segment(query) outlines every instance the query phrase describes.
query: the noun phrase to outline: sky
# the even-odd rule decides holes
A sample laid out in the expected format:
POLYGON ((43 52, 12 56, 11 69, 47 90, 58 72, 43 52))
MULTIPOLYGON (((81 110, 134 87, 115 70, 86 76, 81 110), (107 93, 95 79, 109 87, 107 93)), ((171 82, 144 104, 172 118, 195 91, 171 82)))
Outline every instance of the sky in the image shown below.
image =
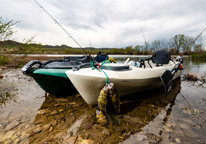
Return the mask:
MULTIPOLYGON (((16 33, 12 37, 17 41, 22 42, 24 38, 28 39, 35 35, 34 41, 37 43, 52 45, 61 45, 63 44, 74 47, 79 47, 72 38, 73 38, 83 47, 90 47, 90 46, 99 48, 103 47, 114 48, 122 48, 128 46, 145 45, 144 36, 146 41, 151 43, 152 41, 162 39, 169 39, 178 34, 182 34, 196 38, 206 27, 206 4, 205 0, 35 0, 54 18, 69 34, 69 35, 33 0, 0 0, 0 16, 6 21, 20 21, 15 26, 16 33)), ((206 30, 201 37, 206 37, 206 30)))

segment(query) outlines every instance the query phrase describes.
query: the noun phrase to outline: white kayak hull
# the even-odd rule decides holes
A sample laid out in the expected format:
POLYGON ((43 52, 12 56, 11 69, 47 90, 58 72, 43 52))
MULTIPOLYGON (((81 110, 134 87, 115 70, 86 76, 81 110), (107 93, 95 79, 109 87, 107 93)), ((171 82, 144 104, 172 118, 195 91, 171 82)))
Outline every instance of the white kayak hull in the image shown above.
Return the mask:
MULTIPOLYGON (((157 67, 154 65, 152 65, 153 68, 148 67, 146 68, 141 68, 130 66, 130 70, 119 71, 105 70, 103 71, 108 75, 109 79, 109 82, 115 84, 119 97, 123 96, 143 91, 154 89, 159 87, 163 85, 162 81, 161 81, 160 77, 165 71, 166 70, 171 70, 177 65, 170 61, 170 63, 163 66, 157 67)), ((69 78, 75 87, 86 102, 90 105, 97 105, 98 95, 99 97, 100 92, 105 85, 106 83, 106 77, 104 73, 91 68, 86 68, 76 71, 66 71, 66 73, 69 78)), ((180 77, 180 71, 179 71, 174 75, 173 79, 176 79, 179 75, 180 77)))

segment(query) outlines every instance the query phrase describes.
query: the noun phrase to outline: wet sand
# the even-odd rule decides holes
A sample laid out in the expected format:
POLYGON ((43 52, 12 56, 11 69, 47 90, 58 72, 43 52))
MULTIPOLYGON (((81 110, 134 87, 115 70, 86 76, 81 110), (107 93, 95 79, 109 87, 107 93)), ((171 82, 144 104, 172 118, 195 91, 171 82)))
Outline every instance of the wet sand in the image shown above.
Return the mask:
POLYGON ((174 81, 171 92, 165 100, 164 95, 164 88, 162 87, 158 88, 158 89, 121 98, 121 112, 118 118, 120 121, 120 125, 114 125, 110 123, 103 126, 97 123, 94 116, 96 108, 96 106, 91 107, 87 105, 79 94, 65 97, 57 97, 50 95, 45 96, 45 92, 38 86, 32 78, 23 75, 19 69, 7 69, 5 70, 0 70, 0 74, 3 78, 0 78, 0 143, 58 143, 127 143, 131 144, 142 143, 171 143, 169 144, 178 143, 205 143, 206 139, 205 135, 206 131, 206 90, 205 92, 206 84, 199 82, 182 81, 181 78, 174 81))

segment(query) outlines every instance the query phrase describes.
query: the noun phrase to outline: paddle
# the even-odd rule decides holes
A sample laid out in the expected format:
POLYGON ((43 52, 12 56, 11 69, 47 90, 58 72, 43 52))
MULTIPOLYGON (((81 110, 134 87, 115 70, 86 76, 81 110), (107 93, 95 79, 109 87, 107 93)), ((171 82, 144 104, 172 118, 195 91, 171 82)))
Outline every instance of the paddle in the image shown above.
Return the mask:
POLYGON ((164 72, 160 78, 162 80, 165 90, 165 98, 166 98, 171 88, 173 80, 172 80, 174 75, 179 71, 177 70, 183 70, 182 66, 181 65, 183 62, 183 60, 181 56, 180 56, 175 59, 179 61, 179 62, 171 71, 167 70, 164 72))

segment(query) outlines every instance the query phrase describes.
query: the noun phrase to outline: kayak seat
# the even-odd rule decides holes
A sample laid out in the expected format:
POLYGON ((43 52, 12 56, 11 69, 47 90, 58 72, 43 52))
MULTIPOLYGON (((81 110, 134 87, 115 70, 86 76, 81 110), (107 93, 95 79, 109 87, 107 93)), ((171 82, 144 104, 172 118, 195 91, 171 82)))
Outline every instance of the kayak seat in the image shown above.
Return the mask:
POLYGON ((116 71, 129 70, 130 70, 130 68, 128 64, 115 63, 111 63, 109 64, 104 64, 102 67, 102 69, 111 70, 116 71))
POLYGON ((146 60, 151 68, 152 68, 151 64, 149 62, 150 60, 157 65, 156 66, 156 67, 163 66, 163 64, 168 64, 171 59, 170 53, 168 51, 164 50, 160 50, 160 51, 155 52, 152 56, 147 58, 144 60, 142 59, 139 61, 140 65, 139 67, 141 68, 143 65, 145 69, 145 62, 146 60))
POLYGON ((158 64, 155 66, 160 66, 161 65, 162 66, 164 64, 168 64, 171 59, 170 53, 168 51, 164 50, 160 50, 160 51, 155 52, 152 56, 151 58, 152 62, 158 64))

